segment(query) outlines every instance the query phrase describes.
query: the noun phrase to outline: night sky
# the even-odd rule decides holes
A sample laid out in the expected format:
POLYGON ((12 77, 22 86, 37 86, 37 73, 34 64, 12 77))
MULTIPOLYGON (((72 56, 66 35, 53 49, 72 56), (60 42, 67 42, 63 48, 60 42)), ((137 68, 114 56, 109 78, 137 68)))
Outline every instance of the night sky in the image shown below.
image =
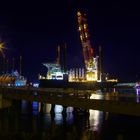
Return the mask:
POLYGON ((139 62, 140 58, 140 12, 139 3, 135 1, 119 0, 54 0, 48 1, 50 0, 43 1, 39 0, 35 2, 34 0, 23 1, 7 1, 5 0, 0 2, 0 37, 2 41, 4 41, 7 49, 4 51, 7 58, 10 62, 13 56, 16 60, 16 67, 19 71, 19 61, 18 61, 20 54, 23 58, 22 73, 26 77, 31 81, 37 80, 38 74, 47 71, 42 65, 42 62, 55 62, 56 56, 56 49, 58 45, 63 46, 65 42, 67 45, 67 68, 76 67, 83 67, 83 63, 82 48, 78 31, 76 14, 77 10, 81 10, 83 12, 87 14, 89 27, 90 37, 92 45, 97 55, 99 45, 103 46, 102 47, 103 55, 103 71, 111 76, 111 78, 117 78, 121 80, 133 81, 140 80, 140 66, 139 62))

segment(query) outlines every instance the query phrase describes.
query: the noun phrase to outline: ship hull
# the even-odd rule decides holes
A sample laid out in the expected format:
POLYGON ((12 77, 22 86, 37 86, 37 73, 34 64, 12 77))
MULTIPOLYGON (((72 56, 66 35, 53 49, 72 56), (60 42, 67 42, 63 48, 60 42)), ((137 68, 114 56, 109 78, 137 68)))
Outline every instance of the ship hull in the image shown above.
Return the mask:
POLYGON ((101 88, 109 88, 114 87, 114 84, 116 83, 102 82, 103 83, 95 82, 70 82, 63 80, 52 80, 44 79, 40 79, 39 83, 39 87, 46 88, 71 88, 85 90, 85 89, 90 90, 95 90, 101 88))

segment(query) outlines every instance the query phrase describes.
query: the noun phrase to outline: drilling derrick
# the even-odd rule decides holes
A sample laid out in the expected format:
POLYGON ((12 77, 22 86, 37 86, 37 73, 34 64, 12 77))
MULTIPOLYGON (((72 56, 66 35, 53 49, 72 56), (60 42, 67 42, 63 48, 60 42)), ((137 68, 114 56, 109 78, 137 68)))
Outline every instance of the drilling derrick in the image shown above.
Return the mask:
POLYGON ((86 73, 86 80, 89 81, 97 81, 97 67, 98 69, 97 64, 98 58, 94 58, 93 56, 94 54, 93 47, 92 49, 89 37, 88 28, 87 19, 85 13, 84 15, 80 14, 82 13, 78 11, 77 13, 78 21, 78 30, 80 35, 81 45, 82 43, 83 54, 85 66, 86 71, 85 75, 86 73))

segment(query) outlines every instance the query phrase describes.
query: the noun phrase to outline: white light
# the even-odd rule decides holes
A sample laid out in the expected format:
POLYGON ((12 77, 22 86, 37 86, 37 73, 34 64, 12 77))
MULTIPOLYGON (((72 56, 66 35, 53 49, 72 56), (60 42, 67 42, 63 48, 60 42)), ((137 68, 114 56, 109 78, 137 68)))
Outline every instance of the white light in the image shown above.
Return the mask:
POLYGON ((39 83, 33 83, 33 87, 39 87, 39 83))

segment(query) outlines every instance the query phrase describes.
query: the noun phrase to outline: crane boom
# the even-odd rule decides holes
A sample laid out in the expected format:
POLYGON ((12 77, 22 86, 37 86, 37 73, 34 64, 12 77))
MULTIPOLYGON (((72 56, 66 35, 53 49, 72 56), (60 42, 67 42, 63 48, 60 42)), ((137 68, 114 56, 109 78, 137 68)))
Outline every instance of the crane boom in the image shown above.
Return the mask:
POLYGON ((95 81, 97 80, 97 59, 93 57, 94 55, 94 51, 92 47, 91 48, 91 44, 89 36, 88 26, 87 21, 86 14, 84 14, 82 15, 80 11, 77 12, 78 22, 78 30, 80 35, 81 45, 82 43, 83 54, 85 66, 86 72, 86 80, 95 81))

